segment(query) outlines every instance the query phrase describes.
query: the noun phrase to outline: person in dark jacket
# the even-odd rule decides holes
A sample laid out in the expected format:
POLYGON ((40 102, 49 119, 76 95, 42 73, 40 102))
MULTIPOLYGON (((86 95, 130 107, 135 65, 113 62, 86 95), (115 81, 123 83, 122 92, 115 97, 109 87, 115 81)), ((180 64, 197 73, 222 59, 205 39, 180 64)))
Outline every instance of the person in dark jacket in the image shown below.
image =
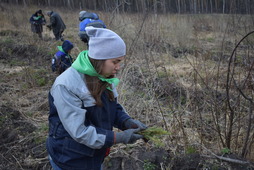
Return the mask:
POLYGON ((120 80, 114 76, 118 72, 126 54, 126 46, 123 40, 114 32, 108 29, 91 27, 87 27, 86 30, 89 37, 89 47, 88 51, 82 51, 74 62, 70 68, 57 77, 48 95, 50 109, 49 114, 49 135, 46 142, 46 146, 51 164, 54 170, 60 169, 63 170, 100 170, 105 157, 109 152, 111 146, 120 143, 129 144, 143 138, 138 132, 147 128, 146 125, 128 115, 126 111, 117 100, 118 95, 116 89, 120 80), (113 131, 113 127, 120 129, 121 131, 113 131))
POLYGON ((66 70, 66 69, 70 67, 73 62, 73 59, 70 54, 74 46, 73 45, 69 40, 65 40, 62 45, 63 46, 58 46, 59 51, 57 51, 52 60, 52 71, 57 73, 60 74, 66 70))
POLYGON ((50 18, 50 23, 46 26, 50 29, 52 29, 56 40, 59 40, 64 41, 63 35, 62 34, 66 28, 66 26, 59 14, 53 11, 48 11, 47 14, 50 18))
POLYGON ((31 16, 29 21, 31 24, 31 31, 37 34, 38 34, 39 38, 42 38, 43 26, 44 25, 46 24, 46 21, 44 16, 42 12, 42 10, 39 10, 37 11, 31 16))
POLYGON ((86 27, 88 26, 92 26, 98 28, 106 28, 106 26, 103 21, 99 19, 99 16, 95 13, 93 13, 85 11, 81 11, 79 14, 79 22, 80 20, 79 29, 79 34, 78 34, 82 42, 83 41, 84 43, 88 43, 89 38, 87 34, 86 33, 86 27))

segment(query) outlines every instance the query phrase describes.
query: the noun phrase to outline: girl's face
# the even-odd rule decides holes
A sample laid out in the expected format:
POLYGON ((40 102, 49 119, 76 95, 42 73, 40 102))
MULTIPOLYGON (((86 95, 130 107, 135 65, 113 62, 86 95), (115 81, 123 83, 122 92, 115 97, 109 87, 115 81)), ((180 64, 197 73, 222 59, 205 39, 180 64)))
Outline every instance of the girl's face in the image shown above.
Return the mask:
POLYGON ((106 60, 102 68, 102 70, 101 74, 106 77, 109 77, 116 74, 120 69, 120 65, 123 60, 124 60, 124 56, 121 57, 112 59, 110 59, 106 60))

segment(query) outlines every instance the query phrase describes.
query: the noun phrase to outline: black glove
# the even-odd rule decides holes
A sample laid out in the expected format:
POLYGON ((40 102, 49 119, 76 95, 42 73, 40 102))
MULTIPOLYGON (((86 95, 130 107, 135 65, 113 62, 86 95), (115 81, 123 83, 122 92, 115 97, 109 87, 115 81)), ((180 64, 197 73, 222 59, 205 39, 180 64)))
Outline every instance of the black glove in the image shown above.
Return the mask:
POLYGON ((140 130, 141 130, 147 129, 147 126, 139 121, 140 120, 129 119, 125 121, 124 124, 125 128, 129 129, 133 128, 132 129, 140 128, 140 130))
POLYGON ((118 143, 130 144, 133 143, 139 139, 142 139, 143 137, 142 135, 136 134, 136 133, 140 131, 139 127, 138 129, 128 129, 121 132, 114 132, 117 134, 115 134, 116 139, 115 143, 117 144, 118 143))

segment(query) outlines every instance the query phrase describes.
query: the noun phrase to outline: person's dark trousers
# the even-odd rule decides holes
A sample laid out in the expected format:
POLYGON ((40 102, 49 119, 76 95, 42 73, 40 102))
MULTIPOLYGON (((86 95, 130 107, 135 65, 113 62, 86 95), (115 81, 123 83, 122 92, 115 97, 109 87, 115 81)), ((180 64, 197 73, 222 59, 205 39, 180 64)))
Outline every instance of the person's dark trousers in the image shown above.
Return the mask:
POLYGON ((64 41, 64 39, 62 35, 63 31, 58 32, 57 34, 53 34, 55 35, 55 39, 58 41, 59 40, 64 41))
POLYGON ((87 48, 87 50, 89 46, 88 41, 83 39, 84 40, 80 40, 85 43, 83 44, 86 44, 87 48))
POLYGON ((42 39, 42 33, 40 32, 41 33, 37 33, 40 39, 42 39))
POLYGON ((53 169, 54 170, 63 170, 55 164, 50 155, 49 156, 48 155, 49 159, 51 165, 53 169))
POLYGON ((87 34, 83 34, 83 36, 82 34, 80 38, 82 42, 84 42, 87 46, 87 50, 89 46, 88 42, 89 40, 89 38, 87 34))

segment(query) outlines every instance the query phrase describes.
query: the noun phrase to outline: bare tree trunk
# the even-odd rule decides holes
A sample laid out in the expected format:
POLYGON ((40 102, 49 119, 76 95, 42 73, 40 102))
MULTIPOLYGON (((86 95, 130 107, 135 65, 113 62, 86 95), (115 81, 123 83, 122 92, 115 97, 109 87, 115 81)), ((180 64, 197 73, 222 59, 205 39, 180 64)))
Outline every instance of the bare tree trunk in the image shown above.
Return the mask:
POLYGON ((166 11, 166 0, 162 0, 163 12, 165 15, 166 11))
POLYGON ((250 0, 245 0, 246 12, 246 14, 250 14, 250 5, 251 7, 250 3, 251 4, 250 0))
POLYGON ((180 15, 181 11, 180 4, 180 0, 178 0, 178 4, 177 2, 178 8, 178 12, 180 15))
POLYGON ((83 6, 82 7, 82 2, 79 2, 79 9, 82 10, 83 6))
POLYGON ((192 5, 192 0, 189 0, 189 7, 190 13, 194 12, 191 10, 193 10, 192 5))
POLYGON ((147 7, 148 8, 145 0, 143 0, 142 3, 142 11, 144 15, 146 12, 147 7))
POLYGON ((204 4, 203 0, 201 0, 201 13, 205 13, 204 12, 203 8, 204 10, 204 4))
POLYGON ((225 11, 225 0, 223 0, 222 8, 222 12, 224 15, 225 11))
MULTIPOLYGON (((71 8, 71 4, 70 0, 68 0, 67 3, 67 7, 70 8, 71 8)), ((64 6, 65 6, 65 5, 64 4, 64 6)))
POLYGON ((116 13, 119 13, 119 0, 117 0, 115 5, 116 7, 116 13))
POLYGON ((194 10, 195 15, 197 12, 197 0, 194 0, 193 2, 194 10))
POLYGON ((197 13, 200 13, 200 8, 201 10, 200 5, 200 0, 196 0, 196 7, 197 13))
POLYGON ((232 0, 231 2, 230 11, 231 14, 236 12, 236 0, 232 0))
POLYGON ((23 0, 23 3, 24 7, 28 7, 27 6, 26 0, 23 0))
POLYGON ((154 14, 157 15, 157 0, 154 0, 154 14))
POLYGON ((210 0, 210 3, 211 13, 213 13, 213 7, 212 0, 210 0))
POLYGON ((185 12, 187 11, 187 5, 186 0, 185 0, 183 4, 183 8, 182 11, 185 12))
POLYGON ((94 5, 93 9, 96 10, 97 10, 97 1, 95 0, 93 0, 93 7, 94 5))
POLYGON ((218 5, 217 0, 213 1, 215 2, 215 12, 218 12, 218 5))

